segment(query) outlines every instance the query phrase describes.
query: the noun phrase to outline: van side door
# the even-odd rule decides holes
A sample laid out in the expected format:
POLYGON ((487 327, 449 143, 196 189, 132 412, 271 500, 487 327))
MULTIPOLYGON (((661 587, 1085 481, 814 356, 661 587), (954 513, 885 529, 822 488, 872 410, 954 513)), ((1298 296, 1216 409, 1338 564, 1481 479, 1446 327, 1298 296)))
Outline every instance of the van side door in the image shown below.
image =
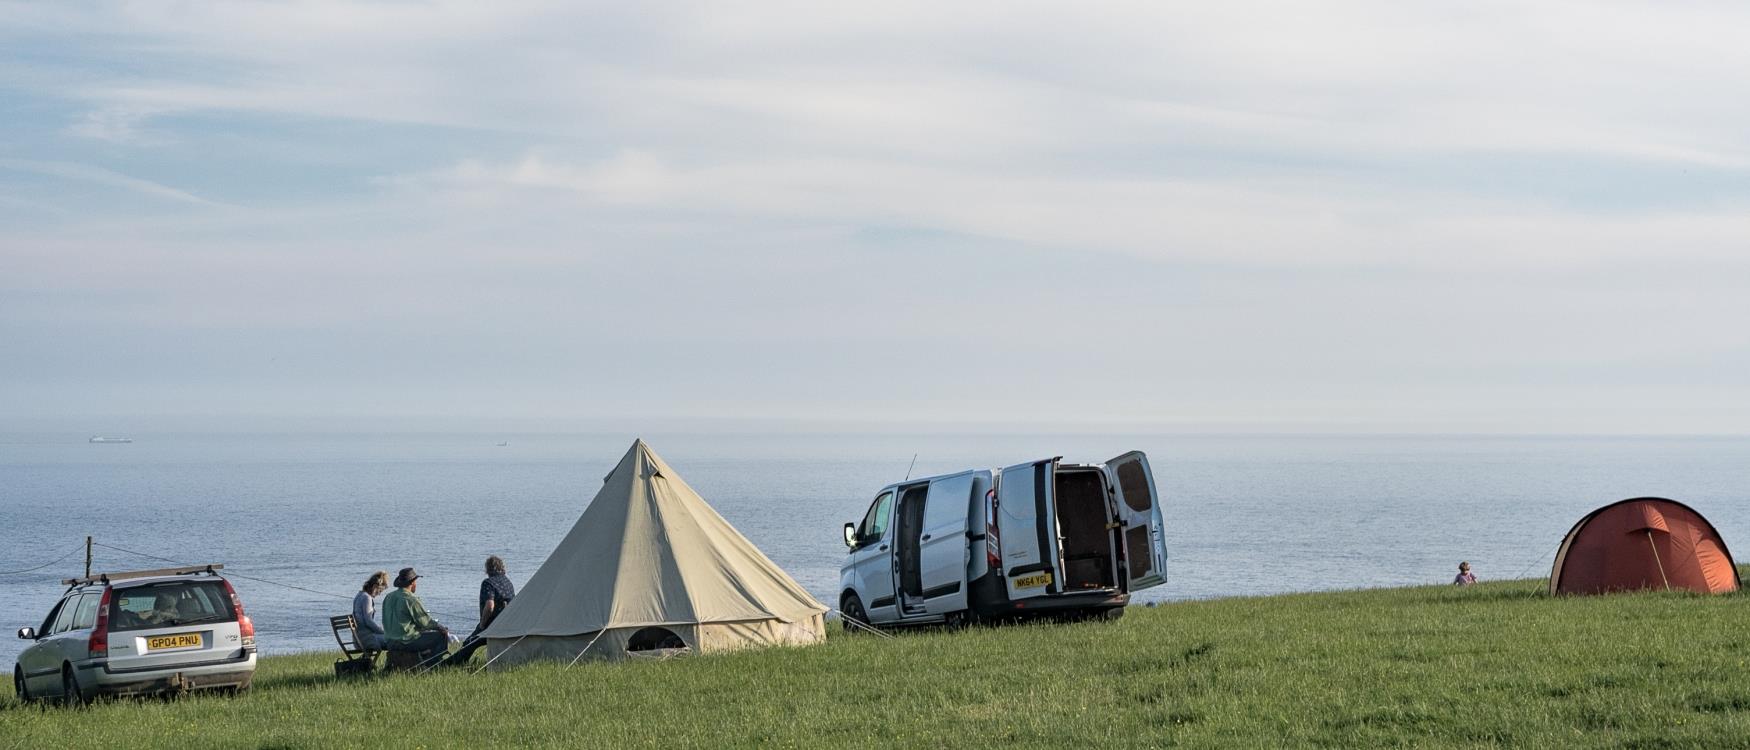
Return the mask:
POLYGON ((968 519, 972 512, 974 472, 935 479, 929 485, 925 506, 920 547, 923 579, 922 601, 927 615, 945 614, 967 609, 968 519))
POLYGON ((898 619, 894 587, 895 572, 893 564, 891 520, 893 516, 895 492, 891 487, 879 494, 857 528, 857 545, 849 553, 855 589, 871 622, 890 622, 898 619))
POLYGON ((1123 532, 1130 591, 1134 592, 1166 583, 1167 550, 1165 546, 1162 501, 1156 490, 1146 455, 1140 451, 1133 451, 1106 461, 1105 468, 1111 485, 1118 496, 1117 509, 1123 532))
POLYGON ((1010 601, 1047 595, 1058 592, 1056 569, 1059 556, 1053 495, 1057 457, 1008 467, 1002 470, 997 495, 997 526, 1002 565, 1002 573, 1010 601))

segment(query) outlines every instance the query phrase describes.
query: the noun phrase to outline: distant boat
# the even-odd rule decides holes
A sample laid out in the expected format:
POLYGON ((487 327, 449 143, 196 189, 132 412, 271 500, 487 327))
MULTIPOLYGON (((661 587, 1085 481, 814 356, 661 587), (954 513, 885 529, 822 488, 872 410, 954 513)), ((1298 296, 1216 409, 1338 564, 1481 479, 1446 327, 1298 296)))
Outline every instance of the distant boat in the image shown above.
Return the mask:
POLYGON ((106 443, 131 443, 134 441, 131 438, 123 437, 92 436, 88 442, 93 444, 106 443))
POLYGON ((510 443, 508 441, 504 441, 496 444, 498 448, 499 447, 508 447, 510 443))

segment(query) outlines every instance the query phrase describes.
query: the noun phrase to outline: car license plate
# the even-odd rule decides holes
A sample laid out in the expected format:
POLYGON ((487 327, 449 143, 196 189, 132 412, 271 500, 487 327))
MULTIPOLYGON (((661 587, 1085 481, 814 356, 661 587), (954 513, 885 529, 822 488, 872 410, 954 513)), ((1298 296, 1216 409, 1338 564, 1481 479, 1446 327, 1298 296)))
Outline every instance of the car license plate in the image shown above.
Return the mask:
POLYGON ((1048 572, 1044 572, 1011 579, 1015 588, 1020 589, 1039 587, 1049 585, 1052 581, 1052 575, 1048 572))
POLYGON ((202 635, 198 633, 184 633, 161 636, 149 637, 147 641, 147 649, 151 651, 199 647, 203 645, 202 635))

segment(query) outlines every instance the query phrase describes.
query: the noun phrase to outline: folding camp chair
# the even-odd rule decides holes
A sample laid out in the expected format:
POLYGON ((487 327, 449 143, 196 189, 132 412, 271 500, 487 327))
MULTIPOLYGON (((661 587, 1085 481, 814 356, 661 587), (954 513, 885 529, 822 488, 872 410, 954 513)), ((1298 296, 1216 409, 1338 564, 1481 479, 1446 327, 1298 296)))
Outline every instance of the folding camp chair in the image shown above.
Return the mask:
POLYGON ((356 621, 351 614, 330 617, 331 628, 344 657, 336 661, 334 668, 337 676, 341 676, 371 673, 375 668, 375 661, 378 651, 365 648, 359 639, 356 621))

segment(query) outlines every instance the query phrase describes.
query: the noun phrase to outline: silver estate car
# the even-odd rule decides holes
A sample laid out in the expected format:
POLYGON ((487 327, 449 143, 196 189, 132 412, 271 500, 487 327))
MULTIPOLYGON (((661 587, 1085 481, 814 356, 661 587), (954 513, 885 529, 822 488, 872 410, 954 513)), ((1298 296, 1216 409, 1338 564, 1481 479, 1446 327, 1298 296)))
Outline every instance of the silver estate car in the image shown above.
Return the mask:
POLYGON ((18 637, 33 641, 19 656, 14 670, 16 693, 22 701, 55 698, 78 704, 98 695, 127 695, 224 688, 245 692, 251 685, 256 664, 254 629, 232 585, 217 572, 221 565, 106 574, 67 581, 69 587, 38 628, 20 628, 18 637))

